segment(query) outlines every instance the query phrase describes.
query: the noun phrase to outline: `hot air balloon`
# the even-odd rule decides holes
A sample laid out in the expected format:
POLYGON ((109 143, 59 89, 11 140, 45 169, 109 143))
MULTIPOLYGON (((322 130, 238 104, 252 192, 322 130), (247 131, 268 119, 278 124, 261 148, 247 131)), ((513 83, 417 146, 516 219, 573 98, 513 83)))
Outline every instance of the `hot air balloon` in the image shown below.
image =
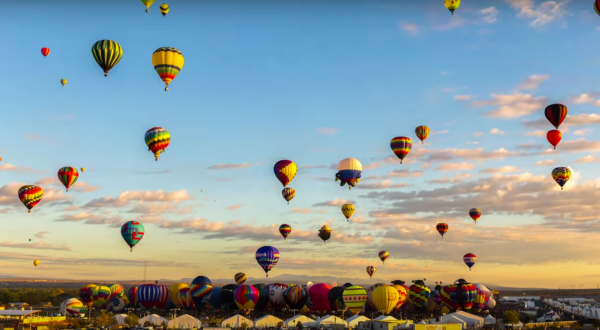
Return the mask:
POLYGON ((429 134, 430 130, 427 126, 423 125, 416 127, 415 132, 416 136, 422 141, 422 145, 424 142, 424 140, 426 140, 429 134))
POLYGON ((234 294, 236 289, 240 286, 236 284, 229 284, 222 287, 220 293, 220 298, 222 305, 221 309, 225 311, 239 310, 235 302, 234 294))
POLYGON ((123 238, 130 247, 132 252, 134 246, 140 242, 144 235, 145 231, 144 226, 140 223, 136 221, 129 221, 122 225, 121 230, 121 234, 123 238))
POLYGON ((345 311, 347 307, 346 306, 343 299, 343 292, 345 291, 345 287, 335 285, 337 286, 332 286, 328 293, 328 297, 330 310, 335 312, 340 311, 345 311))
POLYGON ((475 286, 477 293, 475 300, 472 306, 472 311, 478 313, 485 309, 488 302, 492 295, 491 291, 482 290, 478 288, 475 286))
POLYGON ((282 184, 285 188, 293 180, 297 172, 297 166, 293 161, 289 160, 279 160, 274 166, 274 172, 277 178, 282 184))
POLYGON ((179 308, 183 307, 182 306, 179 299, 178 294, 181 289, 190 287, 186 284, 182 283, 175 283, 169 287, 170 294, 172 303, 179 308))
POLYGON ((158 302, 160 294, 161 294, 162 290, 159 285, 153 284, 145 284, 138 287, 137 292, 137 300, 140 305, 147 309, 150 309, 156 306, 158 302))
POLYGON ((85 168, 83 166, 81 169, 81 172, 85 172, 85 168))
POLYGON ((462 279, 457 281, 454 285, 444 286, 441 290, 441 299, 444 305, 448 307, 452 311, 461 310, 470 310, 473 306, 474 303, 477 296, 477 291, 476 287, 472 284, 462 279))
POLYGON ((61 79, 60 82, 62 85, 63 86, 64 86, 69 82, 65 79, 61 79))
POLYGON ((99 66, 103 69, 105 77, 107 76, 109 71, 117 65, 121 59, 123 55, 123 51, 121 47, 117 42, 110 40, 100 40, 93 45, 91 50, 95 60, 99 66))
POLYGON ((357 159, 351 158, 346 158, 341 161, 338 165, 338 170, 335 181, 340 181, 340 186, 344 186, 347 183, 350 189, 356 185, 360 180, 362 173, 362 165, 357 159))
POLYGON ((109 296, 108 301, 112 300, 114 298, 119 298, 123 296, 124 295, 123 286, 119 284, 114 284, 110 286, 109 285, 110 292, 111 292, 109 296))
POLYGON ((197 276, 192 282, 190 288, 190 292, 196 308, 198 312, 202 312, 206 303, 207 303, 210 298, 212 291, 213 286, 211 280, 204 276, 197 276))
POLYGON ((31 213, 31 209, 37 205, 41 200, 43 196, 43 191, 40 187, 33 185, 24 185, 19 188, 18 193, 18 197, 25 207, 29 210, 28 213, 31 213))
POLYGON ((168 131, 161 127, 154 127, 150 129, 145 133, 145 141, 148 147, 148 150, 152 152, 155 157, 156 162, 163 151, 169 146, 170 142, 170 135, 168 131))
POLYGON ((391 140, 390 144, 391 148, 395 154, 400 160, 401 165, 403 160, 410 151, 412 146, 412 142, 410 138, 406 137, 396 137, 391 140))
POLYGON ((595 0, 594 3, 594 9, 597 14, 600 15, 600 0, 595 0))
POLYGON ((425 285, 425 279, 413 281, 414 284, 410 286, 409 291, 409 297, 413 305, 418 308, 422 307, 426 305, 431 294, 431 290, 425 285))
POLYGON ((378 253, 378 255, 379 257, 383 264, 389 257, 389 252, 385 250, 383 250, 378 253))
POLYGON ((58 177, 61 182, 65 187, 67 192, 70 187, 76 182, 79 176, 79 174, 75 168, 73 167, 68 166, 61 168, 58 172, 58 177))
POLYGON ((570 178, 571 176, 571 172, 570 168, 566 167, 558 167, 554 169, 553 168, 552 175, 553 178, 561 188, 562 191, 564 186, 570 178))
POLYGON ((366 290, 359 286, 350 286, 345 289, 342 295, 344 302, 353 315, 357 315, 361 312, 367 301, 367 294, 366 290))
POLYGON ((448 231, 448 224, 444 223, 438 223, 436 226, 437 231, 439 232, 443 239, 444 234, 448 231))
POLYGON ((367 266, 366 269, 366 271, 370 277, 371 279, 373 275, 374 275, 376 271, 376 267, 374 266, 367 266))
POLYGON ((263 283, 253 285, 259 290, 259 301, 255 308, 256 309, 261 311, 265 311, 266 308, 269 303, 269 287, 268 285, 263 283))
POLYGON ((272 309, 283 309, 286 305, 284 296, 285 292, 288 288, 287 284, 279 283, 273 283, 268 285, 269 295, 269 303, 272 309))
POLYGON ((327 240, 330 239, 332 230, 327 225, 323 225, 320 229, 318 234, 318 238, 319 237, 326 243, 327 240))
POLYGON ((234 279, 237 284, 242 285, 246 282, 247 278, 247 275, 244 273, 240 272, 235 274, 234 279))
POLYGON ((372 295, 374 290, 378 287, 382 286, 386 286, 386 284, 382 283, 376 283, 367 289, 367 304, 371 309, 376 310, 378 310, 377 309, 373 301, 373 299, 372 295))
POLYGON ((81 314, 85 314, 85 308, 83 303, 79 300, 75 298, 71 298, 62 302, 59 309, 59 313, 60 313, 65 316, 75 317, 79 317, 81 314))
POLYGON ((254 309, 259 300, 259 292, 254 286, 250 285, 240 285, 234 293, 234 300, 239 309, 244 311, 246 315, 252 310, 254 309))
POLYGON ((553 104, 545 107, 545 116, 550 123, 557 129, 559 128, 563 121, 567 117, 568 110, 566 106, 561 104, 553 104))
POLYGON ((92 291, 94 287, 96 287, 97 286, 93 284, 89 284, 79 289, 81 290, 79 292, 80 301, 82 301, 84 305, 89 306, 91 306, 93 302, 92 295, 92 291))
POLYGON ((350 204, 344 204, 341 209, 342 212, 347 219, 348 221, 355 211, 355 209, 354 205, 350 204))
POLYGON ((299 310, 306 305, 306 303, 308 300, 309 296, 307 291, 301 287, 296 285, 297 286, 292 286, 287 288, 283 294, 284 300, 287 306, 292 310, 299 310))
POLYGON ((556 149, 556 147, 559 143, 560 142, 562 137, 562 133, 558 130, 549 130, 547 134, 547 139, 550 144, 553 145, 554 149, 556 149))
POLYGON ((93 304, 96 308, 101 309, 105 309, 110 295, 110 289, 106 286, 97 286, 92 289, 92 296, 93 304))
POLYGON ((461 0, 444 0, 446 8, 452 13, 453 16, 454 12, 460 5, 461 0))
POLYGON ((33 263, 36 268, 40 263, 40 260, 34 260, 33 263))
POLYGON ((256 259, 259 265, 265 272, 268 278, 268 273, 271 269, 275 267, 280 257, 280 253, 275 247, 269 246, 263 246, 257 250, 256 255, 256 259))
POLYGON ((282 224, 279 228, 279 232, 283 237, 285 241, 290 234, 291 234, 291 230, 292 230, 291 226, 287 224, 282 224))
POLYGON ((165 91, 168 91, 168 86, 172 81, 180 72, 184 65, 184 58, 182 54, 178 49, 170 47, 160 47, 153 53, 152 57, 152 61, 154 68, 162 80, 165 84, 165 91))
POLYGON ((288 203, 289 205, 289 201, 290 201, 295 197, 295 193, 296 193, 295 189, 288 187, 287 187, 282 190, 282 195, 286 200, 288 203))
POLYGON ((168 5, 169 4, 163 3, 160 7, 160 11, 163 16, 163 17, 167 15, 168 14, 170 9, 168 5))
POLYGON ((481 210, 478 208, 473 208, 469 210, 469 214, 472 219, 473 219, 476 224, 478 220, 481 216, 481 210))
POLYGON ((106 311, 114 313, 118 313, 124 310, 127 305, 127 302, 122 298, 115 298, 110 300, 107 302, 106 311))
POLYGON ((383 315, 389 314, 395 307, 398 301, 399 297, 398 291, 393 287, 387 285, 378 287, 373 291, 372 298, 373 302, 379 312, 380 311, 383 315))
POLYGON ((146 12, 150 12, 149 11, 150 6, 157 0, 140 0, 146 7, 146 12))
POLYGON ((404 286, 398 284, 394 284, 390 287, 392 287, 399 292, 398 293, 399 297, 395 307, 394 307, 393 311, 396 312, 400 309, 405 302, 408 296, 409 292, 404 286))
POLYGON ((308 291, 312 304, 310 307, 311 310, 317 312, 325 312, 330 310, 329 298, 328 297, 329 291, 333 288, 329 284, 323 283, 318 283, 310 287, 308 291))
POLYGON ((471 271, 472 266, 476 263, 477 259, 476 255, 472 253, 468 253, 464 255, 463 260, 464 262, 469 268, 471 271))
POLYGON ((127 294, 126 294, 129 301, 130 306, 133 308, 137 308, 138 304, 138 298, 137 294, 138 288, 137 286, 133 286, 127 290, 127 294))
POLYGON ((41 52, 44 57, 44 58, 49 55, 50 51, 50 49, 46 47, 43 47, 41 50, 41 52))
MULTIPOLYGON (((189 286, 188 288, 181 288, 177 294, 178 301, 182 308, 186 310, 186 311, 190 311, 194 306, 194 302, 192 297, 191 294, 189 286)), ((214 287, 211 293, 211 298, 215 293, 215 289, 214 287)))

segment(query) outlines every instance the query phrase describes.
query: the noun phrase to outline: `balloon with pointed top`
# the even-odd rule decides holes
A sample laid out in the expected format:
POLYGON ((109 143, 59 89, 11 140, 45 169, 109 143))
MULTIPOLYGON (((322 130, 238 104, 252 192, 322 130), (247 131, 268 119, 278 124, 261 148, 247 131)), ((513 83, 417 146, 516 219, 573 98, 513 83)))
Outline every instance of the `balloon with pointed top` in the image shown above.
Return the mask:
POLYGON ((58 177, 61 182, 65 187, 67 192, 68 192, 70 187, 76 182, 79 176, 79 174, 76 169, 76 168, 68 166, 61 168, 58 172, 58 177))
POLYGON ((117 65, 120 61, 123 55, 123 51, 121 46, 117 42, 110 40, 100 40, 93 45, 91 50, 94 58, 98 65, 103 69, 105 77, 107 77, 109 71, 117 65))
POLYGON ((477 260, 477 256, 475 254, 471 253, 468 253, 464 255, 463 259, 464 263, 469 267, 470 271, 473 265, 474 266, 477 260))
POLYGON ((353 158, 346 158, 339 162, 338 166, 338 170, 335 181, 340 181, 340 186, 343 186, 348 183, 349 189, 356 186, 359 182, 362 175, 362 165, 357 159, 353 158))
POLYGON ((367 274, 370 276, 371 279, 373 275, 374 275, 376 271, 376 267, 374 266, 367 266, 366 269, 367 274))
POLYGON ((287 187, 282 190, 282 195, 285 200, 289 203, 295 196, 296 192, 294 188, 287 187))
POLYGON ((285 188, 294 178, 297 172, 297 166, 293 161, 289 160, 279 160, 274 166, 274 173, 279 181, 281 182, 285 188))
POLYGON ((271 246, 263 246, 257 250, 256 254, 256 258, 257 262, 261 268, 265 271, 267 278, 268 276, 268 272, 274 268, 279 260, 280 256, 279 251, 275 247, 271 246))
POLYGON ((240 272, 235 274, 234 279, 235 280, 237 284, 242 285, 246 282, 247 278, 247 275, 244 273, 240 272))
POLYGON ((444 223, 438 223, 436 226, 436 230, 439 232, 443 239, 444 234, 448 231, 448 224, 444 223))
POLYGON ((566 167, 558 167, 552 170, 552 178, 558 183, 561 188, 562 191, 564 186, 570 178, 571 176, 571 172, 570 168, 566 167))
POLYGON ((41 50, 41 52, 44 57, 44 58, 49 55, 50 51, 50 49, 46 47, 43 47, 41 50))
POLYGON ((347 219, 347 221, 348 221, 355 211, 355 209, 354 205, 350 204, 344 204, 341 209, 341 210, 343 214, 347 219))
POLYGON ((144 226, 140 222, 136 221, 129 221, 122 225, 121 230, 121 234, 123 238, 130 247, 132 249, 129 251, 133 252, 133 247, 139 243, 143 237, 145 232, 144 226))
POLYGON ((460 6, 461 0, 444 0, 446 8, 452 13, 453 16, 455 10, 460 6))
POLYGON ((403 160, 410 151, 412 147, 412 142, 410 138, 406 137, 396 137, 391 140, 390 145, 391 148, 395 154, 400 160, 401 165, 403 161, 403 160))
POLYGON ((165 91, 169 91, 168 90, 169 85, 172 81, 179 73, 184 65, 184 58, 182 54, 178 49, 170 47, 160 47, 153 53, 152 58, 152 62, 155 70, 159 76, 165 84, 165 91))
POLYGON ((169 146, 170 142, 170 133, 161 127, 154 127, 150 129, 145 133, 145 141, 147 145, 149 150, 154 154, 156 162, 163 151, 169 146))
POLYGON ((61 79, 60 82, 62 86, 64 86, 69 82, 65 79, 61 79))
POLYGON ((140 0, 146 7, 146 12, 150 12, 149 11, 150 6, 157 0, 140 0))
POLYGON ((423 125, 416 127, 415 132, 416 135, 422 142, 423 145, 425 139, 428 137, 430 130, 427 126, 423 125))
POLYGON ((478 208, 473 208, 469 210, 469 214, 472 219, 473 219, 476 224, 479 218, 480 218, 482 213, 480 209, 478 208))
POLYGON ((41 200, 43 196, 43 191, 40 187, 33 185, 24 185, 19 188, 18 192, 18 196, 23 205, 28 209, 28 213, 31 213, 31 209, 37 205, 41 200))
POLYGON ((556 149, 556 147, 560 142, 562 137, 562 133, 558 130, 549 130, 547 134, 547 139, 550 144, 556 149))
POLYGON ((292 229, 290 225, 286 224, 282 224, 279 228, 279 232, 283 237, 285 241, 287 238, 291 233, 292 229))
POLYGON ((326 225, 324 225, 320 228, 318 236, 319 237, 326 243, 327 240, 330 239, 332 230, 326 225))
POLYGON ((389 252, 385 250, 383 250, 379 252, 378 255, 380 259, 384 264, 389 257, 389 252))
POLYGON ((167 15, 168 14, 170 9, 168 5, 169 4, 163 3, 160 7, 160 11, 163 16, 163 17, 167 15))

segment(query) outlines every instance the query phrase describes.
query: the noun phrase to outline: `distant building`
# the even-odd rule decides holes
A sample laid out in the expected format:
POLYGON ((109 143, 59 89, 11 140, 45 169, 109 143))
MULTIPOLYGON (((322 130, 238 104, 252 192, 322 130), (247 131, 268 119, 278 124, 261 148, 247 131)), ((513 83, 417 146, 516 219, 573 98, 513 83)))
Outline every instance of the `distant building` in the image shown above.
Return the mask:
POLYGON ((11 309, 23 309, 29 307, 29 304, 25 302, 17 302, 13 303, 9 303, 8 306, 11 309))

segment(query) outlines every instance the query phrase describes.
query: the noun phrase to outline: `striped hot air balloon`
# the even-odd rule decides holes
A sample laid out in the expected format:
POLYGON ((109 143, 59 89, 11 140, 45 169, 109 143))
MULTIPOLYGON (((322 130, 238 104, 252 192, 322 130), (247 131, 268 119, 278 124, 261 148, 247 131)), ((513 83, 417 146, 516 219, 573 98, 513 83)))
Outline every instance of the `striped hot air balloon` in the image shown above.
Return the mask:
POLYGON ((552 177, 557 183, 561 188, 562 191, 564 186, 570 178, 571 176, 571 172, 570 168, 566 167, 558 167, 552 170, 552 177))
POLYGON ((110 286, 109 287, 111 293, 108 299, 109 301, 113 299, 114 298, 119 298, 123 296, 124 292, 123 286, 119 284, 114 284, 110 286))
POLYGON ((566 106, 561 104, 553 104, 545 107, 545 116, 550 123, 557 129, 559 128, 563 121, 567 117, 568 110, 566 106))
POLYGON ((400 160, 401 165, 403 161, 403 160, 410 151, 412 146, 412 142, 410 138, 406 137, 396 137, 391 140, 390 145, 391 148, 395 154, 400 160))
POLYGON ((161 127, 154 127, 150 129, 145 133, 145 142, 148 146, 148 150, 154 154, 156 162, 162 152, 163 153, 170 144, 170 133, 161 127))
POLYGON ((279 228, 279 232, 283 237, 285 241, 287 238, 291 233, 292 229, 290 225, 286 224, 282 224, 279 228))
POLYGON ((182 288, 178 293, 178 299, 179 303, 186 311, 190 311, 194 306, 194 303, 189 286, 188 288, 182 288))
POLYGON ((441 289, 441 299, 443 304, 448 307, 451 311, 460 310, 470 310, 473 306, 475 302, 477 295, 477 291, 476 287, 472 284, 465 281, 461 279, 457 283, 453 285, 445 286, 441 289))
POLYGON ((389 257, 389 252, 385 250, 383 250, 378 253, 378 255, 379 257, 383 264, 389 257))
POLYGON ((80 289, 79 294, 80 300, 83 304, 87 306, 91 306, 93 304, 92 293, 93 288, 97 286, 94 284, 88 284, 80 289))
POLYGON ((431 290, 426 286, 424 280, 417 280, 412 282, 415 283, 409 287, 409 297, 412 303, 415 307, 419 308, 426 305, 431 294, 431 290))
POLYGON ((169 4, 163 3, 160 7, 160 11, 164 18, 168 13, 169 13, 170 9, 168 5, 169 4))
POLYGON ((19 188, 18 193, 18 197, 25 207, 29 210, 28 213, 31 213, 31 209, 37 205, 41 200, 43 196, 43 191, 40 187, 33 185, 24 185, 19 188))
POLYGON ((117 42, 110 40, 100 40, 93 45, 91 50, 94 58, 97 63, 102 69, 104 72, 105 77, 107 77, 109 71, 117 65, 120 61, 123 55, 123 51, 121 47, 117 42))
POLYGON ((427 126, 423 125, 416 127, 415 132, 416 135, 422 142, 423 145, 425 139, 428 137, 430 130, 427 126))
POLYGON ((133 286, 127 290, 127 297, 129 301, 130 306, 133 308, 137 308, 138 304, 138 299, 137 294, 138 288, 137 286, 133 286))
POLYGON ((235 280, 237 284, 243 285, 246 281, 247 279, 247 275, 244 273, 240 272, 235 274, 234 279, 235 280))
POLYGON ((155 70, 161 79, 165 84, 165 91, 169 91, 168 90, 169 85, 172 81, 180 72, 184 65, 184 58, 182 54, 178 49, 170 47, 160 47, 153 53, 152 58, 152 62, 155 70))
POLYGON ((162 288, 163 287, 155 284, 145 284, 138 287, 137 292, 137 299, 140 305, 147 309, 150 309, 158 305, 159 301, 161 301, 161 296, 163 293, 162 288))
POLYGON ((345 289, 342 295, 345 304, 351 312, 352 314, 357 315, 361 312, 367 301, 367 291, 359 286, 350 286, 345 289))
POLYGON ((283 296, 285 303, 290 309, 295 311, 301 309, 305 306, 308 299, 308 292, 300 286, 295 285, 287 288, 284 292, 283 296))
POLYGON ((371 279, 373 275, 374 275, 376 271, 376 267, 374 266, 367 266, 366 269, 366 271, 370 277, 371 279))
POLYGON ((472 267, 472 265, 473 267, 477 260, 477 256, 475 254, 471 253, 468 253, 464 255, 463 259, 464 263, 469 267, 470 271, 472 267))
POLYGON ((282 184, 285 188, 293 180, 297 172, 297 166, 293 161, 289 160, 279 160, 274 166, 274 173, 277 178, 282 184))
POLYGON ((284 198, 288 203, 294 198, 296 193, 295 189, 290 187, 287 187, 282 190, 282 195, 284 198))

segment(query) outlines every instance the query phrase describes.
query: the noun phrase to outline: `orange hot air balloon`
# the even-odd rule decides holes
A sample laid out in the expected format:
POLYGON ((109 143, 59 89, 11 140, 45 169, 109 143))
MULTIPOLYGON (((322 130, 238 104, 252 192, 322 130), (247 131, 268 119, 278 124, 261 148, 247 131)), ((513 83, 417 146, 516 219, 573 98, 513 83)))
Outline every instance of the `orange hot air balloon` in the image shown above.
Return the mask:
POLYGON ((444 234, 447 232, 449 227, 448 224, 444 223, 438 223, 436 226, 437 231, 439 232, 443 239, 444 234))
POLYGON ((548 131, 547 135, 547 139, 550 144, 553 145, 554 149, 556 149, 556 147, 560 142, 562 137, 562 133, 558 130, 554 129, 556 130, 552 130, 548 131))
POLYGON ((50 49, 46 47, 43 47, 41 50, 41 52, 44 57, 44 58, 49 55, 50 51, 50 49))

